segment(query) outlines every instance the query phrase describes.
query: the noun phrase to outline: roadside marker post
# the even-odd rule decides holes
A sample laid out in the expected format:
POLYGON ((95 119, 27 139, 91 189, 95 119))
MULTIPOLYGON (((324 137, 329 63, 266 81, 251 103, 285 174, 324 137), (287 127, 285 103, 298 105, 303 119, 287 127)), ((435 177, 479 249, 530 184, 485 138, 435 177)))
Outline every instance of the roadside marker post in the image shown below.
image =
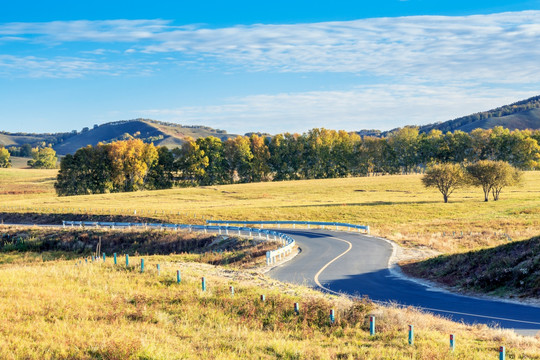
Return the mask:
POLYGON ((414 329, 413 325, 409 325, 409 333, 408 342, 410 346, 414 345, 414 329))
POLYGON ((455 339, 454 334, 450 334, 450 350, 453 351, 455 350, 455 339))
POLYGON ((114 260, 114 265, 117 265, 117 254, 115 253, 113 254, 114 260))
POLYGON ((230 286, 230 291, 232 296, 234 296, 235 291, 234 290, 234 286, 230 286))
POLYGON ((504 346, 500 346, 499 351, 499 360, 505 360, 505 348, 504 346))
POLYGON ((126 253, 125 258, 126 267, 129 267, 129 255, 127 254, 126 253))
POLYGON ((156 267, 157 269, 157 273, 159 277, 160 275, 160 264, 157 264, 156 267))
POLYGON ((180 284, 181 280, 181 275, 180 270, 177 270, 176 279, 177 277, 177 283, 180 284))
POLYGON ((141 273, 145 272, 144 271, 144 260, 142 257, 141 262, 141 273))
POLYGON ((203 292, 206 291, 206 281, 205 277, 202 277, 202 281, 201 286, 202 284, 202 290, 203 292))
POLYGON ((375 316, 370 316, 370 334, 371 336, 375 335, 375 316))
POLYGON ((261 297, 260 298, 261 302, 265 302, 266 298, 264 294, 263 294, 259 296, 261 297))
POLYGON ((336 322, 335 321, 335 314, 334 309, 331 309, 330 312, 330 316, 329 316, 331 324, 332 323, 336 322))
POLYGON ((106 255, 107 254, 103 253, 103 262, 106 262, 106 255))
POLYGON ((299 303, 294 303, 294 310, 297 316, 298 314, 299 316, 299 303))

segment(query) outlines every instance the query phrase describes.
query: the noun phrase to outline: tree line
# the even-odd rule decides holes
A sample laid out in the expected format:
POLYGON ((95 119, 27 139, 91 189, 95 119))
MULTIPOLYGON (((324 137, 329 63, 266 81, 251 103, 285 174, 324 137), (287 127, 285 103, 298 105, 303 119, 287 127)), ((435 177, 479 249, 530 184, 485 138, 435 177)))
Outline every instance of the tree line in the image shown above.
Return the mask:
POLYGON ((540 131, 518 130, 512 131, 499 127, 487 130, 478 129, 468 133, 458 131, 444 134, 436 129, 426 134, 420 133, 417 127, 406 127, 394 131, 384 138, 361 136, 356 133, 323 129, 313 129, 303 134, 280 134, 273 136, 240 136, 224 141, 212 136, 187 141, 179 148, 170 150, 165 147, 157 147, 137 139, 85 147, 62 159, 56 186, 59 195, 69 195, 171 188, 175 185, 190 186, 305 179, 313 179, 421 172, 431 163, 471 163, 483 160, 498 160, 507 162, 520 169, 540 169, 540 131))

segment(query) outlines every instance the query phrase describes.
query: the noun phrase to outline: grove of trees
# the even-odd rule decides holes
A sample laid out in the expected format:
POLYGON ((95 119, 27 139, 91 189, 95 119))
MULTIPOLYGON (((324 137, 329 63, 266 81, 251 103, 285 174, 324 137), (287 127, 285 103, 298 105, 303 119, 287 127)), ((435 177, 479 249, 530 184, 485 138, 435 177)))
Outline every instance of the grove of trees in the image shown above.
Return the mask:
POLYGON ((169 188, 175 185, 189 186, 303 179, 311 179, 421 172, 431 163, 475 163, 482 160, 504 161, 521 170, 540 169, 540 131, 518 130, 512 131, 499 127, 488 130, 477 129, 469 133, 459 131, 443 134, 439 129, 423 134, 415 127, 406 127, 397 130, 384 137, 361 136, 356 133, 323 129, 313 129, 303 134, 280 134, 273 136, 241 136, 223 141, 213 136, 186 141, 181 148, 171 150, 145 143, 140 140, 121 141, 80 149, 73 155, 68 155, 62 160, 56 188, 59 195, 67 195, 169 188))

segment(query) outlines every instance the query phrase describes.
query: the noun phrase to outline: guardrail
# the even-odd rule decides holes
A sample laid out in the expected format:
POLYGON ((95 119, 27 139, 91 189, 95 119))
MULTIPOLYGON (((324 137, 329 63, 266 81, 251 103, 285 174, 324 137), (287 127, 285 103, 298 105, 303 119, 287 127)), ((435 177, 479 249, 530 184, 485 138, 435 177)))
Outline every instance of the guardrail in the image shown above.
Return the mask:
POLYGON ((256 229, 251 227, 223 226, 180 224, 146 223, 103 222, 71 221, 62 221, 63 227, 107 227, 112 229, 119 228, 133 228, 171 229, 175 230, 184 229, 191 231, 203 231, 206 233, 210 231, 221 234, 230 235, 231 231, 238 232, 238 236, 242 236, 242 231, 244 236, 254 237, 254 233, 261 239, 271 240, 272 236, 274 241, 280 241, 283 246, 276 250, 266 252, 266 261, 267 265, 275 264, 279 260, 292 253, 296 241, 291 237, 285 234, 272 230, 256 229))
POLYGON ((282 225, 293 225, 293 228, 296 228, 296 225, 305 225, 308 229, 312 226, 320 226, 324 229, 326 226, 331 227, 335 227, 337 231, 340 228, 347 228, 348 231, 351 231, 351 229, 355 229, 359 231, 364 230, 368 235, 370 232, 370 228, 366 225, 358 225, 346 223, 334 222, 322 222, 300 221, 238 221, 216 220, 207 220, 207 224, 226 224, 227 226, 230 224, 244 224, 244 226, 251 225, 260 225, 262 229, 266 225, 277 225, 278 229, 282 225))

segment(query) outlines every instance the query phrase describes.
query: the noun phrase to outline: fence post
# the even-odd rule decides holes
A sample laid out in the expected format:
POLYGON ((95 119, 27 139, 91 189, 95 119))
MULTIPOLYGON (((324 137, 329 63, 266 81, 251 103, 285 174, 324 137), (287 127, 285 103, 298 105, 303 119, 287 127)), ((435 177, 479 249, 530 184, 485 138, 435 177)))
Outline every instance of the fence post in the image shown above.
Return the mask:
POLYGON ((267 251, 266 254, 266 264, 269 265, 270 265, 271 260, 270 251, 267 251))
POLYGON ((232 296, 234 296, 234 286, 230 286, 230 291, 232 296))
POLYGON ((500 346, 499 351, 499 360, 505 360, 505 348, 504 346, 500 346))
POLYGON ((298 314, 299 316, 299 303, 294 303, 294 310, 297 316, 298 314))
POLYGON ((126 253, 125 258, 126 267, 129 267, 129 255, 127 254, 126 253))
POLYGON ((260 298, 261 302, 265 302, 266 299, 264 294, 263 294, 259 296, 261 297, 260 298))
POLYGON ((157 271, 159 277, 160 274, 160 264, 157 264, 156 268, 157 266, 157 271))
POLYGON ((103 253, 103 262, 107 261, 106 260, 106 253, 103 253))
POLYGON ((330 312, 329 318, 331 323, 334 323, 335 321, 335 314, 334 309, 331 309, 330 312))
POLYGON ((178 285, 181 281, 181 275, 180 270, 177 270, 177 277, 176 275, 177 279, 177 280, 178 285))
POLYGON ((375 316, 370 316, 370 334, 371 336, 375 335, 375 316))
POLYGON ((413 325, 409 325, 409 337, 408 339, 409 345, 414 345, 414 329, 413 325))
POLYGON ((201 286, 202 286, 202 290, 203 292, 206 291, 206 281, 205 277, 202 277, 201 286))
POLYGON ((453 351, 454 351, 455 347, 455 341, 454 334, 450 334, 450 350, 453 351))
POLYGON ((141 262, 141 273, 145 272, 144 271, 144 260, 142 257, 141 262))
POLYGON ((114 260, 114 264, 117 265, 117 254, 115 253, 113 254, 114 260))

